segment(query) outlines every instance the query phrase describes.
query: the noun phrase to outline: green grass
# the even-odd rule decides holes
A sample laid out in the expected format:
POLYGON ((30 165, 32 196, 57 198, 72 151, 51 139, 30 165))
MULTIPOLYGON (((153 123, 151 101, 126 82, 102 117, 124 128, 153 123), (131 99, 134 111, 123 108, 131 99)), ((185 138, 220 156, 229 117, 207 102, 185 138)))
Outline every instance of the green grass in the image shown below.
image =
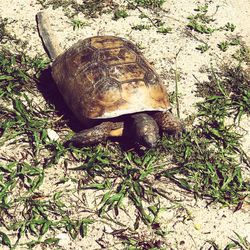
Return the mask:
POLYGON ((220 50, 224 52, 227 51, 230 46, 236 46, 238 45, 242 47, 243 46, 241 41, 240 39, 236 37, 237 38, 232 38, 222 42, 218 43, 218 45, 217 45, 220 50))
POLYGON ((218 48, 222 51, 224 52, 227 51, 228 47, 229 49, 229 43, 226 41, 222 41, 224 42, 220 42, 218 45, 218 48))
POLYGON ((6 27, 8 23, 9 23, 7 18, 4 18, 0 17, 0 41, 1 43, 5 43, 9 40, 7 39, 11 39, 12 38, 11 34, 7 31, 6 27))
POLYGON ((215 19, 207 14, 208 10, 208 4, 199 6, 195 9, 194 9, 197 13, 197 14, 189 16, 188 19, 189 19, 189 23, 187 25, 188 28, 195 31, 199 33, 206 34, 210 34, 212 33, 217 29, 212 26, 211 27, 211 23, 215 21, 215 19))
POLYGON ((78 19, 72 19, 71 22, 73 29, 74 30, 82 28, 88 25, 87 23, 82 21, 78 19))
MULTIPOLYGON (((67 119, 46 96, 46 82, 40 80, 41 73, 50 63, 42 57, 29 58, 24 52, 15 54, 3 49, 0 53, 0 119, 0 146, 16 146, 17 150, 20 145, 24 148, 23 156, 0 155, 0 244, 13 249, 20 246, 31 248, 38 245, 44 247, 58 247, 57 232, 66 232, 73 239, 80 239, 87 236, 89 227, 96 222, 113 223, 118 229, 112 232, 113 236, 121 241, 127 249, 167 249, 163 241, 154 236, 167 237, 169 232, 158 218, 164 209, 160 200, 168 198, 165 190, 156 185, 163 180, 172 183, 199 197, 228 206, 238 207, 249 195, 249 181, 243 178, 241 166, 243 161, 249 167, 249 159, 241 147, 241 139, 243 135, 237 132, 243 115, 249 115, 250 83, 249 77, 241 67, 225 67, 221 69, 210 68, 210 82, 197 82, 197 95, 205 99, 197 104, 198 113, 187 118, 187 129, 179 139, 165 135, 156 149, 144 151, 125 151, 118 145, 110 141, 97 146, 81 149, 63 144, 72 134, 67 119), (123 213, 128 215, 132 210, 136 219, 129 226, 117 221, 116 217, 123 213), (97 194, 94 201, 96 205, 90 212, 84 197, 86 190, 90 190, 97 194), (145 238, 136 232, 142 223, 147 225, 148 230, 153 236, 145 238), (48 135, 48 128, 58 132, 59 140, 53 142, 48 135), (52 177, 58 181, 51 187, 47 179, 50 169, 55 169, 52 177), (82 216, 78 211, 89 211, 88 215, 82 216), (76 203, 72 203, 72 198, 77 195, 78 199, 76 203), (166 161, 166 157, 171 156, 171 162, 166 161), (228 124, 227 120, 231 118, 234 122, 228 124), (128 205, 131 211, 126 211, 128 205)), ((196 8, 198 15, 189 20, 202 23, 202 27, 192 27, 202 33, 209 33, 213 27, 205 26, 213 22, 212 17, 207 17, 207 5, 196 8)), ((238 41, 237 37, 228 42, 230 46, 241 45, 234 56, 240 63, 249 61, 249 49, 238 41)), ((90 1, 85 5, 74 5, 75 10, 94 15, 99 11, 103 3, 99 1, 90 1)), ((246 249, 250 245, 244 238, 238 236, 225 249, 230 249, 236 246, 246 249)), ((133 1, 139 6, 148 8, 160 6, 164 1, 133 1)), ((165 27, 163 22, 153 20, 152 25, 162 34, 170 33, 171 28, 165 27)), ((10 37, 6 29, 7 19, 0 28, 2 42, 10 37)), ((82 26, 81 21, 73 18, 72 24, 76 29, 82 26)), ((229 23, 225 27, 226 31, 234 32, 235 26, 229 23)), ((149 29, 151 25, 134 26, 136 30, 149 29)), ((210 47, 204 43, 199 49, 204 52, 210 47)), ((118 12, 117 18, 125 18, 125 12, 118 12)), ((176 70, 176 87, 180 76, 176 70)), ((60 4, 54 0, 53 4, 60 4)), ((174 97, 178 97, 177 90, 174 97)))
POLYGON ((195 16, 196 17, 189 17, 190 20, 187 26, 190 29, 198 32, 199 33, 206 34, 210 34, 214 32, 216 30, 213 28, 208 26, 208 25, 201 23, 198 21, 196 20, 199 19, 195 16))
MULTIPOLYGON (((66 230, 74 240, 78 234, 82 237, 85 237, 87 232, 87 226, 95 222, 89 218, 85 218, 73 219, 69 217, 68 212, 69 208, 64 203, 61 199, 63 195, 59 192, 54 193, 53 197, 45 197, 35 192, 43 184, 44 178, 44 169, 40 166, 32 166, 27 163, 13 162, 6 165, 0 165, 1 173, 1 188, 0 190, 2 217, 10 216, 14 219, 5 223, 5 228, 16 233, 17 236, 15 242, 11 242, 7 235, 0 231, 2 236, 2 244, 10 246, 14 248, 18 244, 20 239, 25 235, 29 235, 37 237, 37 240, 27 243, 27 245, 34 245, 40 242, 49 230, 66 230), (16 197, 10 197, 10 192, 16 192, 20 194, 16 197)), ((49 239, 53 243, 52 238, 46 238, 47 244, 49 239)))
POLYGON ((188 29, 195 31, 202 34, 211 34, 216 31, 223 31, 232 32, 235 30, 236 26, 234 24, 227 22, 224 26, 220 27, 216 27, 212 25, 215 20, 214 17, 219 7, 218 7, 213 15, 208 15, 209 4, 204 4, 206 5, 199 5, 196 9, 195 7, 196 14, 188 16, 189 22, 187 25, 188 29))
POLYGON ((217 46, 222 52, 226 52, 230 47, 235 46, 241 47, 237 51, 233 56, 236 60, 241 61, 245 61, 249 54, 248 50, 246 46, 242 41, 239 36, 231 34, 235 31, 236 27, 233 23, 228 22, 223 26, 218 27, 214 25, 215 18, 214 18, 219 8, 219 6, 216 7, 216 11, 212 14, 208 15, 209 5, 205 4, 206 5, 197 5, 199 6, 193 10, 197 13, 192 15, 188 16, 189 23, 186 25, 187 29, 186 31, 188 35, 190 35, 198 41, 203 43, 199 45, 195 48, 202 53, 204 53, 209 50, 212 46, 208 42, 200 37, 205 37, 205 39, 209 39, 209 36, 215 32, 223 32, 228 35, 226 35, 226 40, 222 41, 218 41, 217 46), (201 34, 197 38, 195 32, 201 34))
POLYGON ((80 3, 75 2, 77 1, 71 0, 37 0, 38 3, 44 8, 48 8, 51 6, 53 9, 62 8, 66 16, 73 18, 79 14, 80 13, 84 14, 86 17, 90 18, 94 18, 104 13, 109 12, 112 10, 110 8, 114 5, 112 4, 106 4, 106 2, 101 0, 84 0, 80 3))
POLYGON ((206 43, 204 44, 199 45, 195 48, 198 50, 202 53, 207 52, 205 51, 209 50, 210 46, 206 43))
POLYGON ((146 8, 152 8, 161 7, 162 5, 165 1, 166 0, 134 0, 131 2, 133 2, 139 6, 146 8))
POLYGON ((0 74, 1 98, 5 101, 1 103, 0 146, 8 145, 12 139, 19 145, 27 145, 29 152, 23 152, 23 158, 15 161, 7 155, 1 155, 0 170, 0 198, 1 220, 5 221, 0 227, 0 239, 1 244, 14 249, 19 243, 20 239, 26 235, 33 235, 38 239, 25 244, 30 247, 40 243, 48 245, 56 243, 58 239, 50 238, 41 239, 48 231, 61 230, 66 230, 73 239, 79 234, 83 238, 86 234, 87 226, 94 222, 89 218, 80 218, 77 220, 70 218, 68 214, 68 208, 61 200, 62 195, 54 192, 53 197, 44 197, 38 191, 44 184, 45 169, 57 162, 58 158, 65 153, 65 149, 61 143, 49 140, 47 133, 47 128, 56 127, 58 122, 54 120, 55 113, 54 109, 49 108, 45 109, 38 104, 34 103, 33 98, 38 95, 36 85, 39 81, 40 71, 46 67, 48 62, 42 58, 37 57, 32 59, 24 55, 15 55, 3 49, 0 54, 0 60, 1 68, 0 74), (8 235, 2 231, 2 227, 11 232, 15 232, 16 236, 14 241, 10 239, 8 235), (12 196, 15 192, 18 196, 12 196), (11 216, 12 220, 7 220, 11 216))
POLYGON ((15 55, 3 50, 0 54, 0 63, 1 67, 0 74, 0 87, 1 85, 0 95, 5 101, 5 103, 1 104, 1 110, 0 112, 2 119, 0 130, 0 145, 3 145, 7 141, 20 136, 19 142, 25 142, 29 143, 32 150, 32 153, 35 158, 39 153, 41 144, 46 144, 47 136, 46 130, 50 124, 48 117, 53 114, 54 111, 50 109, 45 109, 34 103, 30 95, 35 95, 37 91, 35 87, 41 70, 48 65, 48 61, 37 57, 32 59, 24 55, 15 55))
POLYGON ((215 99, 215 101, 222 104, 225 110, 222 116, 221 109, 219 115, 223 117, 229 116, 233 116, 235 120, 240 120, 243 114, 250 114, 250 107, 248 102, 250 94, 250 84, 249 77, 246 72, 242 70, 241 66, 235 67, 226 66, 219 71, 215 71, 212 67, 210 71, 211 76, 211 80, 208 85, 208 82, 201 83, 197 83, 198 91, 202 97, 211 96, 215 99))
POLYGON ((130 233, 126 231, 121 231, 123 232, 117 232, 115 235, 115 237, 119 239, 123 242, 126 247, 125 249, 132 250, 150 250, 157 249, 162 250, 167 249, 167 247, 162 240, 158 239, 154 239, 153 237, 145 237, 142 235, 137 235, 130 233))
POLYGON ((235 233, 235 237, 230 239, 230 241, 225 247, 221 248, 214 242, 212 241, 208 241, 206 242, 210 245, 210 249, 217 250, 249 250, 250 248, 250 242, 248 241, 247 241, 246 237, 243 237, 238 234, 239 233, 233 232, 235 233))
MULTIPOLYGON (((51 197, 45 196, 38 190, 46 186, 44 180, 47 168, 52 167, 60 160, 66 163, 73 161, 76 167, 70 169, 81 174, 80 179, 70 176, 58 177, 58 182, 62 185, 69 182, 78 183, 77 188, 78 192, 90 189, 103 193, 98 198, 96 210, 92 212, 102 218, 112 219, 109 214, 113 212, 117 215, 126 210, 127 202, 137 211, 137 220, 155 229, 155 234, 165 234, 158 217, 161 210, 160 199, 166 199, 164 191, 154 186, 154 181, 164 178, 191 192, 196 196, 209 198, 214 201, 227 205, 241 203, 249 189, 249 183, 243 179, 240 165, 242 160, 248 161, 241 148, 240 141, 242 135, 235 132, 236 124, 227 125, 226 120, 233 116, 238 122, 243 114, 249 114, 250 110, 248 101, 250 89, 249 80, 240 67, 232 69, 224 70, 224 74, 211 70, 211 83, 198 83, 198 93, 203 93, 204 101, 197 104, 198 112, 195 125, 182 135, 181 139, 177 140, 171 137, 164 137, 162 142, 157 149, 138 154, 138 152, 124 152, 117 146, 109 145, 80 149, 73 147, 68 148, 63 145, 63 141, 50 141, 46 129, 51 128, 57 131, 64 128, 53 107, 41 108, 33 102, 31 96, 37 94, 35 86, 39 81, 39 72, 48 65, 43 58, 28 58, 23 55, 13 55, 6 51, 1 51, 1 94, 7 105, 2 107, 1 112, 3 122, 0 127, 1 135, 0 141, 2 145, 14 139, 15 143, 26 143, 31 154, 30 160, 14 161, 6 156, 0 166, 0 205, 7 230, 17 234, 15 241, 11 240, 7 234, 0 230, 3 245, 16 246, 26 234, 38 238, 25 244, 28 246, 39 244, 55 244, 58 240, 50 234, 55 230, 66 230, 72 239, 79 237, 85 237, 88 225, 94 223, 96 219, 85 217, 76 219, 69 216, 68 212, 71 208, 66 205, 64 199, 70 195, 62 191, 51 193, 51 197), (165 154, 170 154, 175 167, 168 166, 164 160, 165 154), (17 217, 18 211, 18 207, 23 209, 22 215, 17 217), (9 193, 20 193, 15 199, 9 193), (16 219, 11 221, 7 219, 9 215, 16 219)), ((146 241, 130 238, 128 243, 131 247, 154 246, 162 245, 156 240, 146 241)), ((139 225, 135 222, 133 231, 139 225)), ((65 134, 62 138, 66 139, 65 134)))
POLYGON ((151 27, 151 25, 145 24, 140 24, 132 26, 132 29, 135 30, 140 31, 145 30, 149 30, 151 27))
POLYGON ((230 240, 233 242, 228 244, 226 249, 228 250, 238 248, 236 249, 245 250, 249 250, 250 248, 250 242, 245 238, 247 237, 243 237, 238 234, 239 233, 233 232, 235 233, 235 237, 230 240))
POLYGON ((140 157, 132 153, 121 153, 119 150, 118 153, 113 152, 114 158, 110 159, 110 153, 100 148, 95 151, 95 154, 91 153, 86 159, 84 164, 81 166, 81 170, 85 171, 93 178, 91 183, 81 188, 88 188, 100 190, 105 190, 100 203, 98 214, 101 216, 112 210, 119 212, 119 209, 125 209, 123 199, 127 197, 138 211, 141 219, 147 224, 151 224, 156 219, 157 213, 153 213, 152 209, 156 204, 151 206, 151 210, 143 206, 144 201, 153 202, 157 196, 155 196, 151 184, 148 179, 151 176, 156 174, 161 169, 156 162, 156 157, 152 152, 140 157), (112 185, 112 184, 117 178, 116 185, 112 185))
POLYGON ((224 30, 233 32, 235 30, 236 26, 233 24, 228 22, 224 27, 224 30))
POLYGON ((120 19, 121 18, 125 18, 129 16, 126 10, 124 9, 119 9, 115 10, 113 19, 116 20, 120 19))
POLYGON ((218 74, 212 68, 211 73, 210 82, 198 83, 197 95, 202 96, 205 100, 197 104, 198 112, 195 118, 197 125, 193 126, 189 132, 183 134, 181 140, 169 140, 167 137, 163 144, 164 148, 172 153, 177 167, 164 171, 164 175, 172 180, 178 185, 188 190, 192 190, 197 196, 209 197, 224 204, 239 203, 243 196, 244 191, 249 191, 249 182, 243 182, 240 165, 242 160, 249 163, 249 159, 245 155, 241 148, 240 141, 242 135, 236 132, 237 125, 233 123, 228 125, 227 120, 232 118, 239 123, 243 114, 249 114, 249 105, 247 99, 249 101, 250 81, 240 67, 224 69, 218 74))
POLYGON ((240 63, 245 62, 249 63, 250 61, 250 51, 249 47, 244 44, 241 44, 240 48, 233 54, 233 58, 234 58, 240 62, 240 63))
POLYGON ((157 32, 164 34, 167 34, 172 32, 172 28, 171 27, 167 27, 161 26, 157 29, 157 32))

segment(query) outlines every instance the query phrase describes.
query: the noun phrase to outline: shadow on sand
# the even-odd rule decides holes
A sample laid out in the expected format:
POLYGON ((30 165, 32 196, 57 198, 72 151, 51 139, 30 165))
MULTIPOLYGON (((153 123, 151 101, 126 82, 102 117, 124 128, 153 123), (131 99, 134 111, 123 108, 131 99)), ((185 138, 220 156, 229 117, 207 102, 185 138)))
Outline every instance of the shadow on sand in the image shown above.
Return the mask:
MULTIPOLYGON (((45 99, 47 103, 52 104, 55 108, 56 113, 60 116, 63 116, 63 120, 69 128, 75 132, 75 133, 79 132, 85 128, 90 128, 88 126, 81 124, 77 118, 71 111, 66 104, 57 86, 52 77, 51 73, 51 69, 49 66, 47 69, 43 70, 40 77, 37 85, 38 89, 45 99)), ((125 117, 120 117, 112 120, 125 120, 125 125, 124 136, 120 138, 110 138, 109 140, 114 142, 118 142, 122 150, 126 151, 130 150, 134 148, 138 148, 138 146, 133 143, 133 133, 130 129, 129 123, 131 123, 129 116, 123 116, 125 117)), ((101 122, 105 120, 98 120, 97 124, 101 122)), ((66 147, 68 144, 66 141, 65 143, 66 147)), ((75 146, 82 147, 79 145, 73 145, 75 146)))

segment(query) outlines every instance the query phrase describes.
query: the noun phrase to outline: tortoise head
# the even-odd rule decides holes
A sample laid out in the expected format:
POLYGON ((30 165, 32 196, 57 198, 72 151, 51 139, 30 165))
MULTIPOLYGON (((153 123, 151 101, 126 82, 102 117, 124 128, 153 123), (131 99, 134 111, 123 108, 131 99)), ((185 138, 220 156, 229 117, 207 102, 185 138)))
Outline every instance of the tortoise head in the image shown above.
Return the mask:
POLYGON ((159 137, 159 128, 155 120, 149 115, 145 113, 139 113, 132 115, 133 121, 133 125, 132 125, 135 137, 135 141, 148 148, 150 148, 155 147, 158 141, 159 137))

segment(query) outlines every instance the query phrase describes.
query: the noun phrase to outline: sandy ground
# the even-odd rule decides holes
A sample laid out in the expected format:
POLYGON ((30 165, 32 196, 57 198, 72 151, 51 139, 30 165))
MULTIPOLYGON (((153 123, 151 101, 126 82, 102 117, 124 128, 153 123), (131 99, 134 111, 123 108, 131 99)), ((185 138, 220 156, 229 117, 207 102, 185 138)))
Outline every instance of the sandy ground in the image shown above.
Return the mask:
MULTIPOLYGON (((106 14, 94 19, 89 19, 80 14, 77 18, 89 24, 83 28, 73 30, 69 20, 64 14, 62 9, 51 10, 53 21, 52 27, 64 48, 68 47, 78 40, 86 37, 105 34, 125 37, 141 47, 144 54, 163 78, 170 91, 174 89, 174 76, 173 69, 177 68, 180 73, 179 91, 180 97, 181 117, 184 118, 195 111, 194 105, 198 100, 194 95, 196 78, 202 81, 207 79, 207 74, 201 69, 210 65, 228 61, 235 49, 230 47, 225 54, 218 49, 217 44, 226 39, 227 33, 223 31, 213 33, 211 36, 193 34, 208 42, 211 47, 207 53, 202 54, 195 49, 201 43, 196 39, 185 32, 185 26, 188 22, 187 17, 195 13, 194 8, 199 4, 209 3, 209 13, 214 14, 215 21, 213 25, 217 27, 223 26, 228 22, 235 24, 236 28, 233 34, 238 34, 249 46, 250 40, 250 0, 229 0, 225 1, 217 0, 211 1, 169 0, 164 3, 163 8, 166 12, 160 12, 156 15, 172 29, 171 33, 166 35, 158 33, 154 29, 138 31, 130 28, 134 25, 145 22, 138 18, 139 10, 128 10, 129 15, 126 19, 112 20, 113 14, 106 14), (219 7, 216 13, 217 5, 219 7)), ((221 207, 217 204, 208 206, 205 200, 196 200, 192 197, 170 185, 169 190, 169 197, 181 199, 174 208, 168 209, 161 214, 163 224, 169 233, 169 237, 166 236, 166 243, 173 249, 211 249, 208 241, 214 241, 221 247, 225 246, 235 236, 234 231, 250 240, 250 224, 249 207, 245 206, 240 211, 234 212, 230 209, 221 207)), ((34 15, 43 8, 34 0, 22 0, 8 1, 0 0, 0 13, 1 17, 16 21, 9 25, 9 29, 20 39, 28 42, 28 49, 30 56, 45 54, 38 34, 34 15)), ((61 238, 60 244, 64 250, 75 249, 101 249, 100 245, 95 242, 103 235, 104 228, 108 233, 112 227, 100 224, 91 225, 88 235, 85 239, 72 241, 67 234, 62 232, 58 233, 57 237, 61 238)), ((105 234, 105 240, 107 244, 107 249, 121 249, 121 245, 109 234, 105 234)), ((52 187, 54 179, 50 179, 50 171, 56 171, 58 177, 63 174, 60 165, 55 168, 48 170, 47 177, 52 187)), ((250 153, 249 132, 244 139, 243 144, 246 151, 250 153)), ((146 227, 142 227, 140 233, 150 238, 146 227)), ((249 118, 245 118, 242 125, 249 130, 249 118)), ((164 200, 163 207, 169 208, 173 203, 164 200)), ((126 216, 120 215, 123 222, 130 224, 126 216)), ((87 201, 92 204, 91 192, 87 201)), ((119 4, 125 4, 121 1, 115 1, 119 4)), ((148 10, 144 12, 150 14, 148 10)))

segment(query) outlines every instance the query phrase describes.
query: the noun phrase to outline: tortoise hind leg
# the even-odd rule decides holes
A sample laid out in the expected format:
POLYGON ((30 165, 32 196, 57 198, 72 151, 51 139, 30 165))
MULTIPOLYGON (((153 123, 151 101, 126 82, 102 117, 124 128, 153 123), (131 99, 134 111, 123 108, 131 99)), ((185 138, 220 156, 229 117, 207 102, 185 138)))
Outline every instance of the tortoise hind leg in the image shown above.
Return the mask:
POLYGON ((182 122, 177 118, 169 111, 164 111, 166 112, 156 112, 153 116, 156 121, 158 124, 158 125, 163 132, 167 132, 169 134, 175 135, 177 136, 181 134, 184 130, 184 126, 182 122))
POLYGON ((111 122, 104 122, 92 128, 83 130, 78 133, 75 134, 68 142, 68 143, 72 143, 76 145, 83 146, 87 146, 99 143, 105 141, 109 137, 115 137, 122 136, 123 132, 124 124, 121 122, 115 122, 117 123, 111 122))

